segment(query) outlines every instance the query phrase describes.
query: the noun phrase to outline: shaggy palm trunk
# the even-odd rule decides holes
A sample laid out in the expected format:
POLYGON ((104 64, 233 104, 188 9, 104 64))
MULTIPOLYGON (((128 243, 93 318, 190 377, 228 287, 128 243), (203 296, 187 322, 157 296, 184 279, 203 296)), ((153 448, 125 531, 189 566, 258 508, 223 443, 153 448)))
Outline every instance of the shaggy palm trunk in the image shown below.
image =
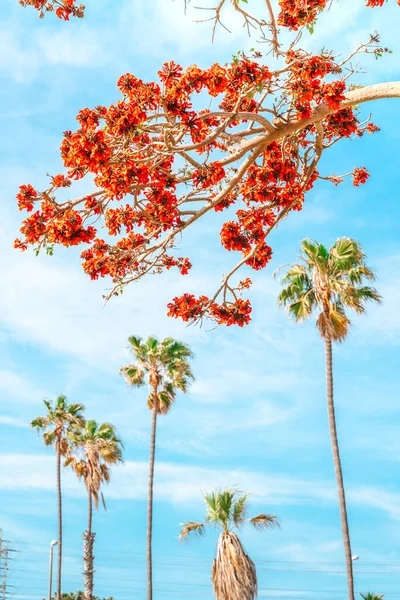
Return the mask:
POLYGON ((348 600, 354 600, 354 586, 353 571, 352 554, 347 514, 345 493, 337 433, 334 402, 333 383, 332 354, 332 341, 326 338, 325 343, 326 369, 327 403, 328 411, 329 425, 335 472, 338 491, 342 532, 345 554, 347 574, 348 590, 348 600))
POLYGON ((152 412, 152 423, 150 449, 149 469, 148 492, 148 516, 147 539, 147 582, 148 586, 147 595, 147 600, 152 600, 153 596, 152 583, 152 536, 153 514, 153 493, 154 471, 155 456, 156 436, 157 414, 157 405, 156 401, 157 393, 157 386, 154 386, 153 390, 154 400, 152 412))
POLYGON ((62 566, 62 503, 61 480, 61 457, 60 440, 58 440, 56 444, 57 468, 57 487, 58 509, 58 564, 57 587, 57 596, 58 600, 61 600, 61 588, 62 566))
POLYGON ((93 564, 94 562, 93 549, 95 537, 95 533, 92 533, 92 496, 90 492, 88 494, 88 526, 87 530, 84 534, 84 578, 85 596, 85 600, 92 600, 93 594, 93 582, 94 568, 93 564))
POLYGON ((220 535, 217 545, 216 557, 213 564, 212 573, 212 582, 216 599, 219 600, 254 600, 257 595, 257 582, 256 569, 254 563, 247 555, 237 535, 231 532, 226 531, 220 535))

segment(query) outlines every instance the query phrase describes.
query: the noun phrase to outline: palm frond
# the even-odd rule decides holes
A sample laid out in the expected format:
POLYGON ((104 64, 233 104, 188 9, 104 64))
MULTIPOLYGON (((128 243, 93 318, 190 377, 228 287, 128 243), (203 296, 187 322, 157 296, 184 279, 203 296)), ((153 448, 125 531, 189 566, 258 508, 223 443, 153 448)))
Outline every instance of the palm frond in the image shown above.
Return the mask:
POLYGON ((355 293, 356 297, 362 302, 373 302, 382 303, 382 297, 375 288, 367 286, 356 288, 355 293))
POLYGON ((314 241, 309 239, 304 239, 301 244, 301 250, 303 254, 307 257, 309 264, 316 266, 323 271, 327 271, 328 267, 328 263, 329 253, 325 246, 314 241))
POLYGON ((310 294, 304 296, 295 302, 288 305, 288 312, 293 318, 296 322, 300 322, 306 320, 311 316, 313 307, 313 298, 310 294))
POLYGON ((342 237, 336 241, 330 250, 329 255, 331 263, 333 268, 339 270, 348 270, 363 261, 364 257, 360 245, 356 240, 345 237, 342 237))
POLYGON ((47 399, 43 399, 43 403, 44 403, 49 413, 53 411, 53 407, 51 401, 47 399))
POLYGON ((67 406, 66 412, 67 412, 72 416, 77 418, 81 418, 83 417, 83 413, 85 409, 84 405, 83 405, 79 403, 74 403, 76 404, 71 404, 67 406))
POLYGON ((159 341, 156 337, 152 336, 149 336, 146 341, 145 345, 147 352, 154 353, 156 353, 159 345, 159 341))
POLYGON ((321 312, 318 317, 316 325, 322 337, 328 340, 342 342, 347 337, 350 325, 350 321, 343 311, 340 308, 337 304, 336 309, 332 307, 329 313, 321 312))
POLYGON ((48 431, 43 434, 43 441, 46 446, 50 446, 54 445, 57 439, 56 433, 53 431, 48 431))
POLYGON ((166 338, 161 344, 161 353, 171 360, 179 360, 193 358, 194 354, 188 345, 183 342, 176 340, 172 338, 166 338))
POLYGON ((37 429, 43 429, 48 426, 48 421, 46 417, 37 417, 31 421, 31 427, 37 429))
POLYGON ((131 346, 132 350, 140 350, 140 349, 142 345, 142 338, 138 336, 130 336, 128 339, 129 342, 131 346))
POLYGON ((206 522, 215 523, 219 521, 218 508, 218 491, 213 491, 205 493, 203 496, 206 504, 207 515, 206 516, 206 522))
POLYGON ((66 396, 62 394, 57 397, 55 404, 55 408, 64 410, 66 408, 67 404, 67 398, 66 396))
POLYGON ((371 281, 374 281, 376 278, 375 272, 364 264, 359 264, 347 270, 347 276, 349 280, 352 284, 361 284, 364 279, 371 281))
POLYGON ((180 543, 184 542, 188 543, 193 535, 203 536, 205 532, 205 528, 204 524, 195 522, 188 522, 181 525, 181 529, 180 533, 178 537, 180 543))
POLYGON ((137 387, 142 387, 145 383, 145 370, 141 366, 137 365, 127 365, 129 366, 124 366, 120 369, 120 373, 125 376, 126 381, 131 385, 137 387))
POLYGON ((233 506, 235 500, 236 490, 226 489, 219 492, 217 496, 217 501, 218 513, 220 516, 221 521, 227 524, 231 518, 233 506))
POLYGON ((262 531, 263 530, 276 528, 280 528, 280 525, 278 517, 274 515, 264 514, 260 514, 255 517, 248 520, 255 529, 262 531))
POLYGON ((175 398, 175 392, 165 389, 158 392, 158 405, 160 414, 164 414, 168 413, 174 402, 175 398))
POLYGON ((241 494, 235 501, 233 507, 232 514, 232 518, 235 525, 237 527, 244 523, 247 517, 247 501, 250 494, 241 494))

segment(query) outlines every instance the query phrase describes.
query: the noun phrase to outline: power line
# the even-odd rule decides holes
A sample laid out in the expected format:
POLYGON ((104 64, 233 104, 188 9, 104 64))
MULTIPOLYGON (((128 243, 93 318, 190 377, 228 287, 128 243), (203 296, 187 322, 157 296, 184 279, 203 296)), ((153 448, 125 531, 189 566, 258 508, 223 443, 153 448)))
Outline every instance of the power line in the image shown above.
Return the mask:
MULTIPOLYGON (((345 561, 283 561, 271 560, 255 556, 254 559, 260 562, 268 562, 268 564, 311 565, 343 565, 345 561)), ((178 560, 182 562, 209 562, 209 559, 201 556, 185 556, 175 555, 171 556, 155 555, 155 561, 170 561, 174 562, 178 560)), ((120 562, 121 558, 118 553, 100 551, 95 551, 96 557, 109 560, 116 560, 120 562)), ((363 565, 374 566, 392 566, 400 568, 400 562, 361 561, 363 565)), ((47 555, 47 552, 43 552, 34 550, 22 550, 19 552, 25 556, 30 554, 37 555, 47 555)), ((138 558, 144 559, 144 554, 140 553, 130 553, 124 552, 124 557, 133 559, 138 558)), ((69 548, 65 548, 65 554, 74 555, 81 558, 80 550, 69 548)), ((23 542, 17 542, 18 545, 23 542)))

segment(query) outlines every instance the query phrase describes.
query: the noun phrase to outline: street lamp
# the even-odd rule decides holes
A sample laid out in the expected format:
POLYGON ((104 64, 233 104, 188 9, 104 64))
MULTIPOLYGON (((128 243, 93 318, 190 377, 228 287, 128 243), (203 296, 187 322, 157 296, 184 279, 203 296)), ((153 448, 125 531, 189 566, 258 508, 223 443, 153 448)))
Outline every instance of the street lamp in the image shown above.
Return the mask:
POLYGON ((53 565, 53 555, 54 547, 58 544, 58 540, 53 540, 50 545, 50 554, 49 571, 49 575, 48 596, 48 600, 51 600, 52 596, 52 585, 53 565))
POLYGON ((359 556, 358 555, 354 555, 351 557, 352 561, 355 561, 359 559, 359 556))

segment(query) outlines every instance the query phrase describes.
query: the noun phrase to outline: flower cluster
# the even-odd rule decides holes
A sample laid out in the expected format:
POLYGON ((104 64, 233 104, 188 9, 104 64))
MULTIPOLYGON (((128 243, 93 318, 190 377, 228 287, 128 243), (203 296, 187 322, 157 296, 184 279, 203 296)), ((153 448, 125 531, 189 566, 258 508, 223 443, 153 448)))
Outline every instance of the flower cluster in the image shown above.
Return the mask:
POLYGON ((183 294, 182 296, 174 298, 172 302, 168 304, 168 316, 172 317, 179 318, 186 322, 194 322, 201 318, 205 314, 212 318, 218 325, 223 324, 227 326, 236 325, 242 327, 250 322, 252 309, 249 300, 244 300, 236 297, 234 302, 219 304, 210 299, 206 296, 201 296, 197 298, 192 294, 183 294))
MULTIPOLYGON (((277 21, 279 25, 283 26, 295 31, 304 26, 311 25, 322 11, 329 5, 330 0, 279 0, 280 13, 279 13, 277 21)), ((365 0, 365 5, 368 7, 380 7, 384 5, 387 0, 365 0)), ((400 6, 400 0, 396 1, 400 6)))
POLYGON ((77 0, 19 0, 19 2, 23 7, 32 6, 38 11, 40 17, 43 18, 46 12, 54 12, 58 18, 68 21, 71 16, 81 18, 84 16, 85 5, 81 4, 77 5, 77 0))
POLYGON ((357 187, 361 184, 365 184, 368 179, 370 175, 365 167, 360 167, 362 168, 355 168, 353 171, 353 185, 357 187))
POLYGON ((291 75, 292 75, 287 87, 289 93, 291 94, 293 105, 297 113, 298 118, 302 119, 310 116, 313 108, 320 104, 325 103, 332 109, 337 109, 345 98, 344 94, 346 87, 345 81, 339 80, 327 83, 323 81, 326 76, 340 74, 341 70, 335 63, 332 56, 329 54, 313 55, 309 56, 305 53, 300 51, 290 51, 287 55, 286 59, 289 64, 292 64, 291 75))

